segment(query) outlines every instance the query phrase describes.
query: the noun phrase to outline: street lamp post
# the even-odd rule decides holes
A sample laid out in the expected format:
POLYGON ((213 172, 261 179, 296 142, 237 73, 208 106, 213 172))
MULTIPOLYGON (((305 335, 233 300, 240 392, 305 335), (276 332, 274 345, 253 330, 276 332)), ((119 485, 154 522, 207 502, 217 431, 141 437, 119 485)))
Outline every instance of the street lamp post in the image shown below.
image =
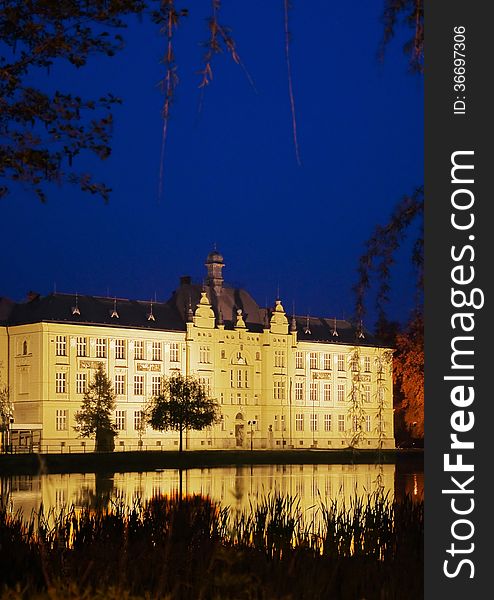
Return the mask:
POLYGON ((256 420, 250 420, 249 419, 248 424, 250 427, 250 449, 252 452, 253 448, 253 436, 254 430, 253 432, 253 427, 256 423, 256 420))

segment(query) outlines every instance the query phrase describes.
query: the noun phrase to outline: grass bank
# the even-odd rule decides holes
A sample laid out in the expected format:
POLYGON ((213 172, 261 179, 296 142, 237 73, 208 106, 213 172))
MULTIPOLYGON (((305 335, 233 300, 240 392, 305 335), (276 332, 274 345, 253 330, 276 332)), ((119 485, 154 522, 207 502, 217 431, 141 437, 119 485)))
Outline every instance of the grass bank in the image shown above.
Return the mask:
POLYGON ((118 505, 72 509, 49 518, 41 512, 28 522, 0 507, 0 562, 3 572, 2 600, 36 598, 40 600, 112 599, 221 600, 314 600, 318 599, 415 600, 423 596, 423 504, 411 501, 393 502, 379 494, 355 500, 347 507, 333 503, 319 506, 321 517, 316 528, 313 521, 307 521, 295 497, 268 495, 249 510, 239 514, 201 496, 179 497, 157 497, 130 507, 118 505))
POLYGON ((145 471, 170 468, 202 468, 220 466, 277 464, 353 464, 376 463, 391 464, 395 463, 423 465, 423 450, 407 450, 310 450, 214 451, 185 451, 181 453, 174 451, 137 451, 98 453, 28 454, 0 455, 0 475, 33 475, 45 473, 116 472, 145 471))

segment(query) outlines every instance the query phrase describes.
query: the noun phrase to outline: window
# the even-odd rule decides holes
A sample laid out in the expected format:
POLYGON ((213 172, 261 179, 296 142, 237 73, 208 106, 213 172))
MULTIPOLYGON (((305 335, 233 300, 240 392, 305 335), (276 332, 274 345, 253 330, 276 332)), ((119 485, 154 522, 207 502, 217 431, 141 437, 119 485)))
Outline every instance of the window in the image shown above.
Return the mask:
POLYGON ((370 372, 371 370, 371 360, 369 356, 365 356, 364 359, 364 371, 366 372, 370 372))
POLYGON ((279 431, 279 422, 278 415, 274 415, 274 431, 279 431))
POLYGON ((344 432, 345 430, 345 415, 339 415, 338 418, 338 431, 340 432, 344 432))
POLYGON ((331 427, 332 415, 330 414, 325 414, 324 417, 324 429, 326 432, 330 432, 331 431, 331 427))
POLYGON ((295 360, 296 364, 297 365, 295 365, 297 369, 304 369, 303 354, 302 352, 296 352, 295 360))
POLYGON ((161 392, 161 376, 152 376, 151 387, 151 392, 153 397, 158 396, 161 392))
POLYGON ((324 362, 324 370, 331 370, 332 366, 331 361, 331 354, 329 353, 324 353, 323 364, 324 362))
POLYGON ((171 343, 170 346, 170 362, 180 362, 179 348, 179 344, 177 343, 171 343))
POLYGON ((28 353, 28 345, 26 340, 24 340, 22 346, 22 353, 25 357, 28 353))
POLYGON ((226 358, 226 354, 225 350, 221 350, 221 359, 225 359, 226 358))
POLYGON ((338 371, 345 371, 345 356, 342 354, 338 354, 337 359, 337 365, 338 371))
POLYGON ((353 420, 352 418, 353 424, 353 432, 355 432, 359 431, 360 428, 359 419, 357 416, 353 416, 353 420))
POLYGON ((87 338, 85 337, 77 337, 76 342, 76 352, 78 357, 86 357, 87 355, 87 338))
POLYGON ((115 377, 115 394, 118 395, 124 395, 125 393, 125 374, 116 374, 115 377))
POLYGON ((345 385, 343 384, 338 384, 337 391, 337 398, 338 402, 344 402, 345 400, 345 385))
POLYGON ((78 394, 82 394, 86 393, 87 389, 87 374, 85 373, 77 373, 76 376, 76 393, 78 394))
POLYGON ((160 342, 153 342, 152 345, 152 360, 155 361, 161 361, 162 359, 162 347, 160 342))
POLYGON ((281 415, 281 429, 284 433, 286 430, 286 426, 285 415, 281 415))
POLYGON ((210 347, 208 346, 200 346, 199 351, 199 362, 204 364, 205 363, 207 364, 211 362, 210 357, 210 347))
POLYGON ((115 423, 117 431, 124 431, 126 428, 126 411, 121 410, 117 410, 116 413, 116 419, 115 423))
POLYGON ((242 376, 242 372, 243 371, 239 370, 237 372, 237 387, 240 388, 242 387, 242 383, 243 381, 242 376))
POLYGON ((115 342, 115 358, 118 359, 125 359, 125 340, 121 339, 117 339, 115 342))
POLYGON ((96 357, 99 358, 106 358, 106 339, 104 338, 97 338, 96 341, 96 357))
POLYGON ((230 372, 230 387, 233 388, 234 386, 234 372, 232 369, 230 372))
POLYGON ((318 354, 315 352, 311 352, 310 355, 310 368, 313 369, 318 369, 318 354))
POLYGON ((383 402, 384 404, 385 396, 385 391, 383 388, 379 388, 377 396, 378 398, 378 402, 382 404, 383 402))
POLYGON ((370 384, 364 384, 363 387, 363 398, 365 402, 370 403, 371 401, 371 388, 370 384))
POLYGON ((60 373, 56 373, 56 392, 59 393, 66 393, 66 373, 64 372, 58 372, 60 373))
POLYGON ((226 427, 225 426, 225 422, 224 415, 221 415, 220 418, 220 423, 221 431, 225 431, 226 427))
POLYGON ((241 405, 242 401, 241 403, 241 394, 239 393, 237 393, 237 404, 240 405, 241 405))
POLYGON ((67 355, 67 351, 66 336, 63 336, 59 335, 57 336, 56 337, 56 355, 59 356, 65 356, 67 355))
POLYGON ((295 417, 296 431, 303 431, 304 429, 304 415, 302 414, 296 414, 295 417))
POLYGON ((331 384, 329 383, 325 383, 324 386, 324 402, 328 403, 331 402, 332 396, 331 384))
POLYGON ((206 394, 210 395, 211 393, 211 381, 210 377, 199 377, 199 382, 202 386, 206 393, 206 394))
POLYGON ((248 388, 248 372, 246 369, 244 372, 244 387, 247 388, 248 388))
POLYGON ((371 430, 371 417, 370 415, 366 415, 365 418, 365 430, 366 432, 370 432, 371 430))
POLYGON ((139 340, 134 342, 134 359, 137 360, 143 360, 144 358, 144 342, 143 340, 139 340))
POLYGON ((296 382, 295 385, 295 397, 296 401, 303 401, 303 382, 296 382))
POLYGON ((134 395, 143 395, 144 393, 144 376, 142 375, 135 375, 134 378, 134 395))
POLYGON ((274 366, 277 368, 283 368, 285 365, 285 352, 282 350, 275 350, 274 357, 274 366))
POLYGON ((139 410, 138 411, 134 411, 134 430, 139 431, 140 431, 143 425, 143 412, 139 410))
POLYGON ((316 414, 311 414, 310 417, 310 431, 314 432, 318 430, 318 415, 316 414))
POLYGON ((310 401, 313 402, 317 402, 319 401, 318 394, 319 390, 318 388, 318 384, 315 382, 311 382, 310 385, 310 401))
POLYGON ((284 400, 285 398, 285 382, 283 381, 275 381, 274 384, 274 399, 277 400, 284 400))
POLYGON ((67 421, 68 411, 63 409, 57 409, 56 412, 56 430, 59 431, 66 431, 67 429, 67 421))

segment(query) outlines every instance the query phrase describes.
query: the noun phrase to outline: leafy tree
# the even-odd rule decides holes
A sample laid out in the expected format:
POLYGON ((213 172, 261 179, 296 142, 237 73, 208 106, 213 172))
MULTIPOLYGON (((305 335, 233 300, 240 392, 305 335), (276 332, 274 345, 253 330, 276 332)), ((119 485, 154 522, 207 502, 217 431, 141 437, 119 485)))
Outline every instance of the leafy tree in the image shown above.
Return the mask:
POLYGON ((100 364, 95 374, 94 379, 88 386, 87 390, 84 395, 81 410, 76 413, 75 420, 77 424, 74 429, 79 433, 80 437, 89 438, 95 437, 95 451, 108 451, 114 449, 114 438, 116 434, 116 427, 112 419, 113 411, 115 408, 115 395, 111 383, 106 374, 103 365, 100 364))
POLYGON ((149 422, 153 429, 161 431, 170 430, 178 431, 180 435, 179 450, 183 451, 183 432, 189 429, 200 430, 219 422, 219 407, 216 401, 208 396, 206 389, 198 380, 191 376, 184 376, 179 373, 167 378, 163 377, 162 389, 161 393, 153 399, 150 413, 149 422))

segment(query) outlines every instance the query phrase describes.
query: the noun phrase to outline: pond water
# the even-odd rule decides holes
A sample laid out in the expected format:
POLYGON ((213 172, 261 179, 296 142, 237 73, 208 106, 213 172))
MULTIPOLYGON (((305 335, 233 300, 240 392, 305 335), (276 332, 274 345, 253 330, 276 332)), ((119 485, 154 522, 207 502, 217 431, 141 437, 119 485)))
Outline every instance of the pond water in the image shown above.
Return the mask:
MULTIPOLYGON (((422 499, 424 482, 422 469, 401 469, 394 465, 356 464, 339 464, 321 465, 306 464, 302 465, 279 465, 233 466, 183 470, 182 475, 182 493, 206 495, 236 510, 248 509, 251 503, 255 504, 258 498, 274 492, 294 496, 299 499, 302 510, 311 512, 323 502, 327 504, 333 499, 348 506, 353 498, 382 490, 392 499, 409 494, 416 499, 422 499)), ((43 505, 45 510, 53 509, 57 511, 63 507, 120 501, 131 507, 136 498, 146 500, 160 494, 172 494, 180 490, 180 475, 178 469, 165 469, 149 472, 58 474, 35 476, 13 476, 0 479, 2 498, 14 512, 21 508, 26 517, 43 505)))

